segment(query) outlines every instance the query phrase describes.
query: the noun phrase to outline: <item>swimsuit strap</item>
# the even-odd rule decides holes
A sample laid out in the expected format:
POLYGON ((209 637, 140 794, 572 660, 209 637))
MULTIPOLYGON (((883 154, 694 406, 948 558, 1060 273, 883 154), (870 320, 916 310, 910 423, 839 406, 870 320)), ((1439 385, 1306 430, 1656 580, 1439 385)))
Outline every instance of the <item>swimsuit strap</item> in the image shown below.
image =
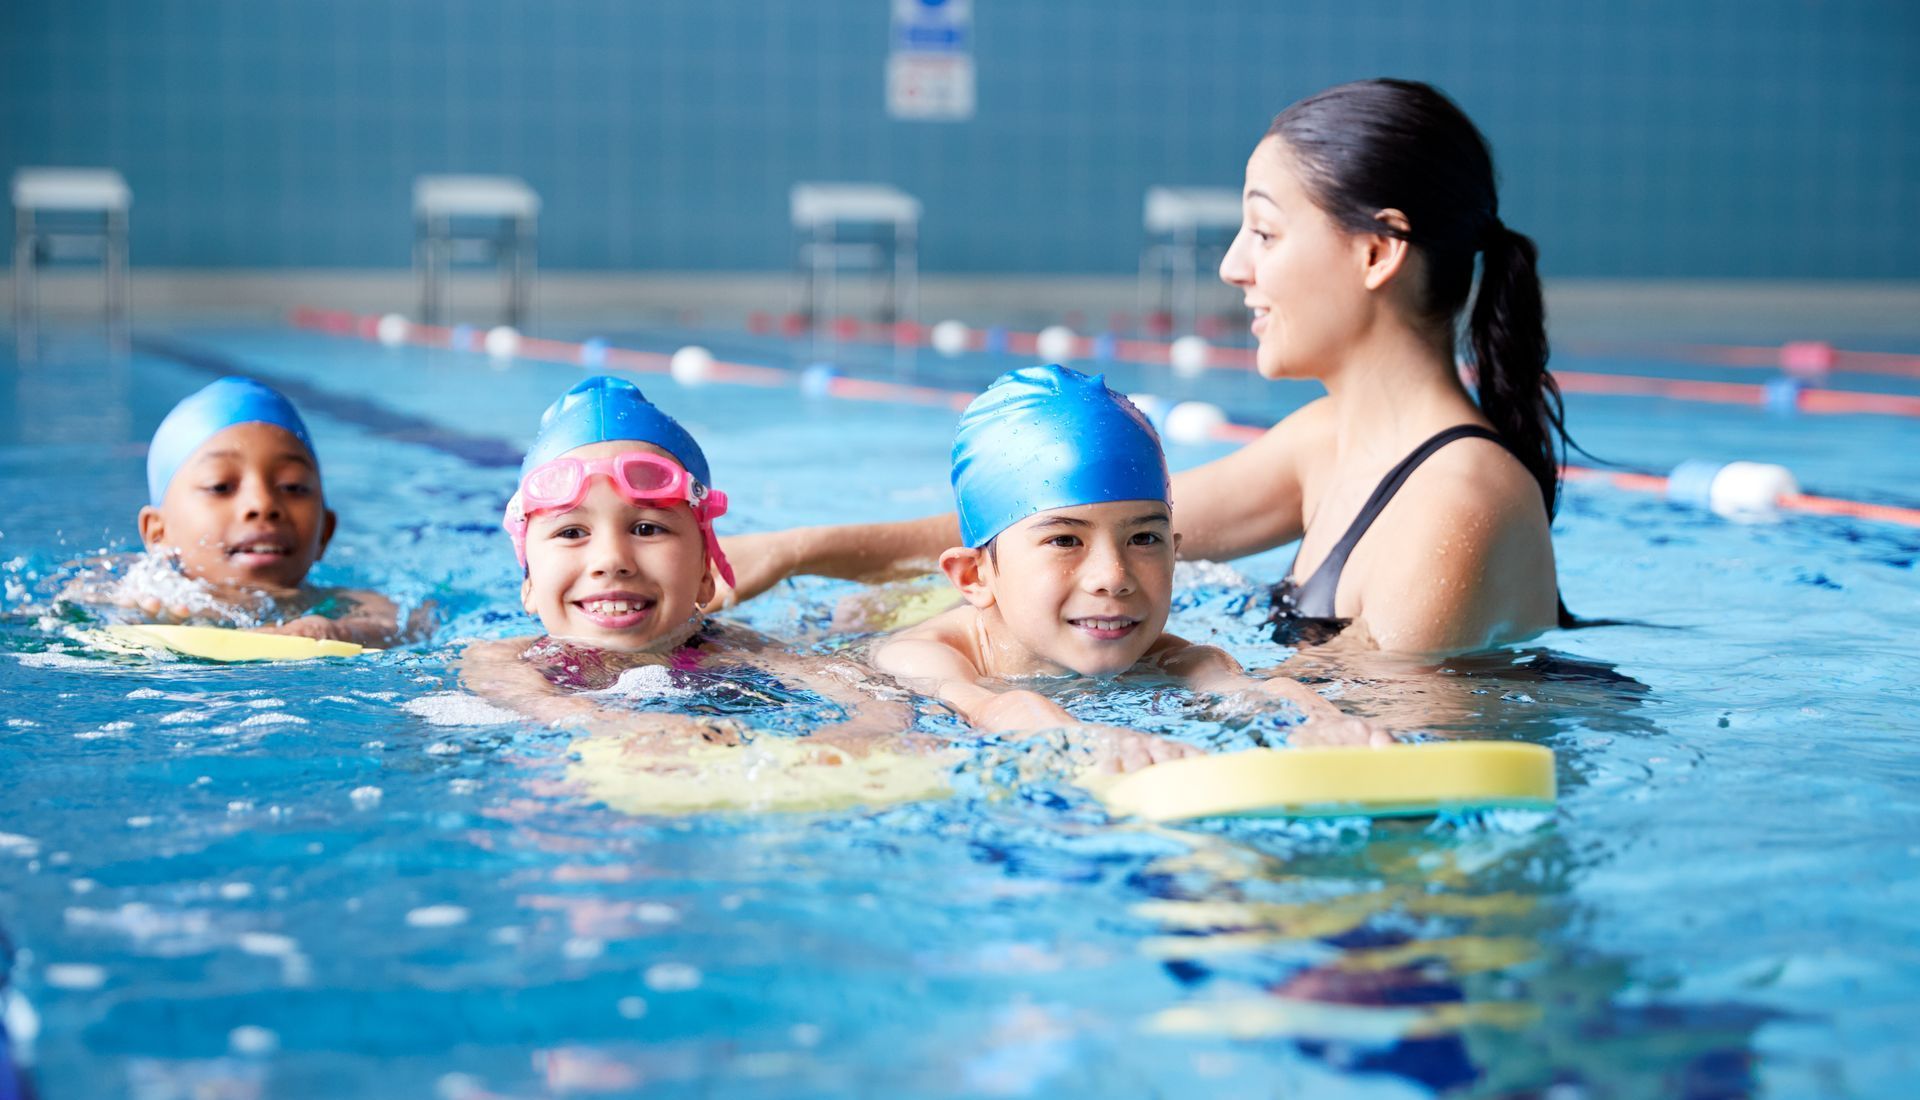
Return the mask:
POLYGON ((1425 460, 1450 443, 1463 438, 1482 438, 1493 442, 1512 452, 1510 446, 1496 433, 1479 425, 1462 424, 1439 432, 1418 446, 1385 475, 1349 527, 1311 577, 1292 588, 1292 601, 1299 615, 1331 618, 1334 614, 1334 598, 1347 558, 1380 513, 1394 497, 1407 479, 1425 460))

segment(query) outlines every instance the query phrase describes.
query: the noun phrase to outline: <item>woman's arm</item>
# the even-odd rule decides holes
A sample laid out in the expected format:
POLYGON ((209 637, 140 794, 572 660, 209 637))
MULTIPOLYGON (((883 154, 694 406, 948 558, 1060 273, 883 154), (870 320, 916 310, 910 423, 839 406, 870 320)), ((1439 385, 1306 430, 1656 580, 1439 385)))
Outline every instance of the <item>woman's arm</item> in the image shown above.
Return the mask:
POLYGON ((1173 476, 1173 522, 1180 538, 1179 557, 1188 560, 1226 561, 1271 548, 1299 538, 1304 529, 1302 471, 1306 458, 1327 448, 1329 431, 1323 398, 1292 413, 1253 442, 1219 459, 1173 476))
POLYGON ((716 598, 715 607, 733 606, 757 595, 793 575, 819 575, 876 584, 934 571, 941 552, 961 543, 957 516, 948 514, 892 523, 808 527, 722 538, 721 545, 736 573, 736 585, 716 598))

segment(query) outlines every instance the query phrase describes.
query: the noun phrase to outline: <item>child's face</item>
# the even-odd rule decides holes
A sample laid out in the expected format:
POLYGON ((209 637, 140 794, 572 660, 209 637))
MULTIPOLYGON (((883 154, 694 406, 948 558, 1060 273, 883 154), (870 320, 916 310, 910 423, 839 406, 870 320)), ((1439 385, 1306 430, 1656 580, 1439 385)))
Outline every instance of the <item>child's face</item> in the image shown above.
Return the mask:
MULTIPOLYGON (((526 537, 527 576, 523 582, 523 606, 539 618, 548 635, 577 640, 605 649, 638 652, 672 640, 714 594, 701 530, 690 505, 683 502, 664 508, 631 503, 603 477, 594 477, 579 505, 569 511, 540 513, 530 517, 526 537)), ((609 441, 568 451, 573 458, 592 459, 643 449, 671 457, 657 447, 633 441, 609 441)))
POLYGON ((276 591, 297 589, 332 537, 336 517, 324 505, 319 474, 307 449, 290 433, 276 426, 258 422, 235 425, 210 436, 177 470, 159 507, 143 507, 138 518, 143 541, 148 548, 166 548, 176 554, 184 574, 217 586, 276 591))
POLYGON ((991 598, 984 603, 969 593, 976 606, 994 606, 1016 642, 1042 665, 1048 664, 1085 675, 1113 675, 1133 666, 1163 633, 1170 607, 1176 544, 1166 503, 1132 500, 1044 511, 1001 532, 992 555, 979 550, 982 584, 991 598))

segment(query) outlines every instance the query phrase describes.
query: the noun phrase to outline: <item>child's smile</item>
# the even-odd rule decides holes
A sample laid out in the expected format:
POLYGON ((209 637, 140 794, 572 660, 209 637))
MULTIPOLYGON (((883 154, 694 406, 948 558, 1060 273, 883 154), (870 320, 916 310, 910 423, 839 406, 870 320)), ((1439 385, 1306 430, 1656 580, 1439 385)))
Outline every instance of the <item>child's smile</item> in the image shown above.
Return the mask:
POLYGON ((296 589, 329 541, 335 520, 323 503, 318 473, 304 445, 282 427, 250 421, 230 427, 208 438, 181 466, 170 483, 161 506, 142 509, 140 523, 145 544, 175 552, 186 575, 217 585, 270 591, 296 589))
POLYGON ((992 553, 980 551, 990 603, 1004 631, 996 650, 1012 664, 1001 672, 1015 674, 1065 669, 1084 675, 1114 675, 1131 667, 1162 634, 1170 608, 1175 545, 1166 504, 1156 501, 1123 501, 1043 511, 1009 528, 994 540, 992 553))
MULTIPOLYGON (((677 646, 713 592, 702 529, 689 504, 658 505, 631 502, 603 477, 592 478, 578 504, 564 511, 538 513, 528 519, 523 603, 552 637, 576 640, 602 648, 632 652, 677 646)), ((581 447, 567 454, 586 460, 631 451, 644 444, 617 440, 581 447)))

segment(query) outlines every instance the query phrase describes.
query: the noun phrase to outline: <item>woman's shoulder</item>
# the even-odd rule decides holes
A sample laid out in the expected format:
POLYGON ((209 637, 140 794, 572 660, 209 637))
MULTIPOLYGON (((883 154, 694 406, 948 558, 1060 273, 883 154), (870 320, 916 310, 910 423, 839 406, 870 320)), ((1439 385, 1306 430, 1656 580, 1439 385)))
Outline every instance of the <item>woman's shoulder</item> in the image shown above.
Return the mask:
POLYGON ((1546 518, 1545 505, 1538 482, 1518 457, 1499 442, 1478 436, 1455 440, 1432 454, 1413 475, 1422 482, 1422 491, 1414 497, 1485 516, 1506 515, 1546 518))

